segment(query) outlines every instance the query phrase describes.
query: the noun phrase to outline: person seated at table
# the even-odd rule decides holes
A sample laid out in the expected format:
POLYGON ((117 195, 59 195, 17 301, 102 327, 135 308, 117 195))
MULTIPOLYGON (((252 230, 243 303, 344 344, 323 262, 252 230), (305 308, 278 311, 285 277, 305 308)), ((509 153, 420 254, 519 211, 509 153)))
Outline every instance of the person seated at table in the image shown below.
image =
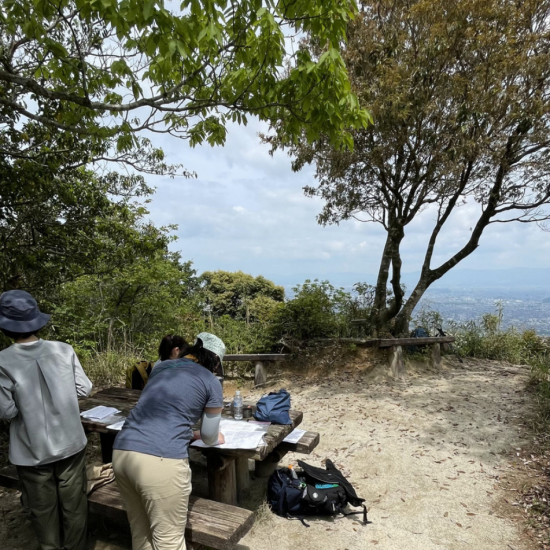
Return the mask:
POLYGON ((184 536, 191 485, 191 475, 188 458, 188 450, 191 440, 202 439, 208 446, 224 442, 219 426, 223 402, 222 388, 212 371, 222 361, 226 347, 220 338, 208 333, 200 333, 192 347, 187 345, 180 352, 180 358, 163 361, 154 368, 136 406, 131 412, 113 445, 113 466, 116 480, 129 518, 133 550, 185 550, 184 536), (191 428, 202 418, 200 433, 191 428))
POLYGON ((26 291, 12 290, 0 295, 0 330, 15 343, 0 352, 0 419, 10 420, 9 461, 16 466, 21 488, 23 505, 30 513, 31 520, 41 550, 85 550, 87 533, 87 508, 85 454, 87 439, 81 423, 78 398, 91 394, 92 384, 85 374, 72 347, 64 343, 40 339, 37 335, 50 319, 50 315, 41 312, 35 299, 26 291))

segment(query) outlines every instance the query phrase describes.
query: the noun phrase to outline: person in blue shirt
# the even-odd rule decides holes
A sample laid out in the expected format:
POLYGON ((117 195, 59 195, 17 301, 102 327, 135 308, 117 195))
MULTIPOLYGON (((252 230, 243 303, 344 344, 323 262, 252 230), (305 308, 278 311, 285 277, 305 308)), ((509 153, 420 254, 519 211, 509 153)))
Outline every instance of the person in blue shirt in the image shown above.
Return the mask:
POLYGON ((224 442, 219 426, 223 404, 222 385, 213 373, 221 362, 225 353, 225 346, 220 338, 208 333, 200 333, 193 346, 184 347, 180 352, 180 358, 160 362, 153 370, 136 406, 130 414, 114 443, 113 464, 116 479, 130 522, 133 550, 185 550, 184 536, 191 485, 188 451, 190 441, 201 438, 208 446, 224 442), (192 430, 200 418, 201 422, 200 432, 192 430))

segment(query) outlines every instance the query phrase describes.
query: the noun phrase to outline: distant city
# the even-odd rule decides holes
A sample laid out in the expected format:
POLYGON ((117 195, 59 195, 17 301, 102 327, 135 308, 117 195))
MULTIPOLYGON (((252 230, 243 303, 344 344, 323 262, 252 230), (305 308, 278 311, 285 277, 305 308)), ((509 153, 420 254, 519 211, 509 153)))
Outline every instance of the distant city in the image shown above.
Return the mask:
POLYGON ((534 329, 541 335, 550 336, 550 289, 542 287, 540 288, 501 288, 497 289, 485 288, 438 288, 430 289, 426 294, 419 307, 427 307, 439 312, 447 324, 449 320, 460 322, 472 320, 480 320, 485 313, 496 313, 496 303, 500 302, 503 307, 503 328, 514 327, 518 329, 534 329))
MULTIPOLYGON (((453 270, 430 288, 417 308, 429 308, 441 314, 446 325, 450 321, 463 322, 474 320, 479 321, 485 313, 496 313, 496 302, 503 303, 503 328, 534 329, 541 335, 550 336, 550 269, 515 268, 500 270, 453 270)), ((336 287, 342 287, 348 291, 352 291, 354 283, 361 281, 374 284, 374 276, 355 273, 332 273, 316 277, 320 280, 328 280, 336 287)), ((302 282, 311 276, 288 275, 271 277, 275 282, 284 285, 289 298, 292 294, 293 281, 302 282)), ((409 293, 419 277, 417 273, 404 274, 403 281, 409 293)))

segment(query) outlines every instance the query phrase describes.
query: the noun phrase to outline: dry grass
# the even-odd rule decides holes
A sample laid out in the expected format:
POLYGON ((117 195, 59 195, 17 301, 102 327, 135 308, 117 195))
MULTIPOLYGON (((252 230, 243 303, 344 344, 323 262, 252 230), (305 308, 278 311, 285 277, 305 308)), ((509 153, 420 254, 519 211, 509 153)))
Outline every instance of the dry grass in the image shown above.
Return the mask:
POLYGON ((255 522, 251 530, 252 534, 257 529, 264 526, 274 523, 273 513, 271 511, 267 502, 263 501, 258 507, 255 512, 255 522))
POLYGON ((94 385, 103 387, 108 386, 118 385, 124 382, 127 369, 141 359, 134 354, 125 352, 103 352, 97 353, 82 361, 84 370, 94 385))

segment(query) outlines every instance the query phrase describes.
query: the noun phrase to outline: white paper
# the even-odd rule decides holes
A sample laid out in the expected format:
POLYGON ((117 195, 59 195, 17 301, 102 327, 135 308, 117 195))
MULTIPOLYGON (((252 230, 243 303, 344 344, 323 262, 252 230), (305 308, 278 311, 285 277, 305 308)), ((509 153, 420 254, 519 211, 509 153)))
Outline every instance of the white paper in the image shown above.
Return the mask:
POLYGON ((97 406, 89 410, 82 412, 81 416, 87 419, 94 420, 102 420, 108 417, 120 412, 121 411, 113 407, 97 406))
POLYGON ((224 436, 225 440, 224 444, 212 446, 207 445, 201 440, 197 440, 191 443, 192 446, 201 448, 214 447, 222 449, 240 449, 253 450, 264 444, 263 438, 265 431, 259 431, 244 430, 238 431, 227 431, 220 429, 224 436))
POLYGON ((123 419, 113 424, 107 426, 107 428, 120 431, 122 428, 126 420, 127 419, 123 419))
POLYGON ((225 434, 225 431, 234 432, 252 432, 256 431, 267 432, 269 426, 265 425, 261 425, 244 421, 239 421, 231 419, 222 418, 220 421, 220 426, 219 431, 225 434))
POLYGON ((302 429, 295 428, 290 434, 283 439, 284 442, 291 443, 297 443, 302 437, 306 432, 305 430, 300 430, 302 429))

